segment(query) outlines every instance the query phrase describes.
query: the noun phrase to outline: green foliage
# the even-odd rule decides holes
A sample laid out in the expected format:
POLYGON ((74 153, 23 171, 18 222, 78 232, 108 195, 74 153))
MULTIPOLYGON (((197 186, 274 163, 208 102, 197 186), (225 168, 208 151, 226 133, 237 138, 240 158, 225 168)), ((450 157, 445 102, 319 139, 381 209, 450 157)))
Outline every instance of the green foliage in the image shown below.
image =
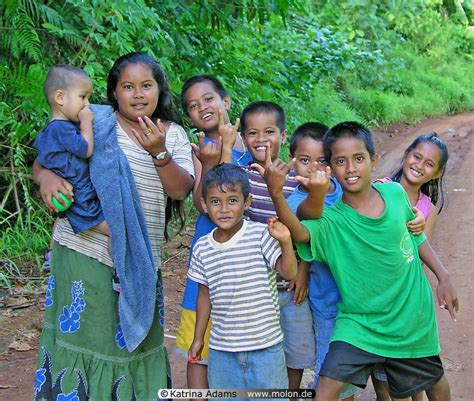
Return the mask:
MULTIPOLYGON (((12 269, 25 259, 30 260, 47 246, 51 218, 40 201, 31 179, 31 167, 35 154, 31 145, 38 132, 47 123, 49 110, 42 94, 42 84, 48 68, 57 63, 70 63, 84 68, 94 82, 93 102, 104 102, 107 73, 116 58, 131 51, 144 51, 160 60, 166 72, 174 95, 178 97, 183 81, 197 73, 210 73, 220 78, 232 97, 232 119, 236 118, 243 107, 251 101, 266 99, 280 103, 286 109, 289 132, 305 121, 320 121, 330 125, 345 120, 358 120, 372 125, 387 124, 399 121, 417 121, 424 117, 468 109, 474 106, 474 33, 465 27, 466 21, 472 18, 472 1, 446 0, 346 0, 341 2, 333 0, 213 0, 118 0, 112 3, 95 0, 72 1, 6 0, 0 4, 0 224, 2 230, 0 263, 12 269), (33 238, 33 247, 24 238, 33 238)), ((13 276, 1 268, 0 281, 4 282, 13 276)), ((192 211, 192 202, 187 201, 186 209, 192 211)))
POLYGON ((30 215, 28 223, 28 229, 22 229, 19 224, 3 224, 4 229, 0 230, 0 287, 11 287, 13 282, 21 282, 26 285, 24 276, 33 277, 38 276, 42 262, 42 256, 44 251, 48 248, 49 240, 53 219, 38 208, 30 215))
POLYGON ((403 68, 390 71, 384 74, 385 87, 382 92, 373 87, 361 88, 355 81, 350 83, 347 90, 349 103, 372 125, 383 125, 399 121, 415 122, 426 117, 462 111, 474 103, 474 81, 470 74, 466 74, 467 70, 474 68, 474 63, 469 60, 463 60, 452 58, 449 65, 445 63, 439 64, 433 61, 433 57, 422 57, 406 48, 398 47, 393 49, 393 55, 398 60, 403 60, 403 68))

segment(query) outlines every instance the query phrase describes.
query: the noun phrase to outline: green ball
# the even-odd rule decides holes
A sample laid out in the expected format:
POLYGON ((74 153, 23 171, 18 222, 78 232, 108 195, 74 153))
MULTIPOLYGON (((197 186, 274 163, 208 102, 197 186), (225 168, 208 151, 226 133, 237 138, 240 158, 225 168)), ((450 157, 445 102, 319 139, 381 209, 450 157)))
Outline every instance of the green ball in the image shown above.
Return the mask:
POLYGON ((53 195, 52 200, 52 202, 55 207, 58 211, 64 211, 68 209, 71 205, 72 203, 64 194, 60 193, 59 194, 60 196, 63 201, 65 202, 66 206, 63 206, 53 195))

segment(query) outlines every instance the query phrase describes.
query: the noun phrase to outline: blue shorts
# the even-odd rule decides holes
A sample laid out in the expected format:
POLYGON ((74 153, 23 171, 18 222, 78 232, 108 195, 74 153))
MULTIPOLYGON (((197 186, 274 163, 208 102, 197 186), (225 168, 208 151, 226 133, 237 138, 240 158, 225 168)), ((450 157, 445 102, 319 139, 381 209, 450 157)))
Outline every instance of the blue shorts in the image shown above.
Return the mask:
POLYGON ((278 291, 279 304, 280 308, 280 321, 284 339, 283 343, 287 368, 298 369, 312 368, 315 364, 316 360, 315 339, 313 328, 312 316, 307 298, 299 305, 294 304, 295 291, 278 291))
MULTIPOLYGON (((314 330, 316 339, 316 363, 314 380, 312 388, 316 389, 320 371, 327 353, 329 349, 330 339, 335 326, 336 318, 323 318, 312 310, 314 330)), ((339 399, 344 399, 350 396, 357 394, 359 391, 357 387, 351 384, 346 384, 340 394, 339 399)))
POLYGON ((288 380, 283 345, 281 342, 277 344, 260 350, 237 352, 218 351, 211 348, 209 352, 208 378, 209 384, 209 388, 214 389, 288 389, 288 380))

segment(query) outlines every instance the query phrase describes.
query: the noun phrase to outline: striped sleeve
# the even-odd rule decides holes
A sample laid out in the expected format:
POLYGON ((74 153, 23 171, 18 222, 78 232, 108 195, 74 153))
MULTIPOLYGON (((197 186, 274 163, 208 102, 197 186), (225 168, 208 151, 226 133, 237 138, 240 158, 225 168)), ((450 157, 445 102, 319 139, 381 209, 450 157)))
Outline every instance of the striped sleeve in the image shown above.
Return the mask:
POLYGON ((271 269, 274 269, 277 261, 281 254, 282 253, 280 245, 278 241, 270 235, 268 229, 265 229, 262 233, 261 245, 262 253, 268 265, 271 269))
POLYGON ((195 176, 193 163, 192 158, 192 149, 188 138, 186 133, 182 127, 176 123, 172 123, 167 132, 166 137, 166 147, 170 153, 174 161, 181 167, 187 171, 190 175, 195 176))
POLYGON ((202 244, 202 241, 198 241, 195 245, 192 252, 191 260, 187 275, 191 279, 201 284, 208 286, 208 282, 202 261, 200 255, 200 244, 202 244))

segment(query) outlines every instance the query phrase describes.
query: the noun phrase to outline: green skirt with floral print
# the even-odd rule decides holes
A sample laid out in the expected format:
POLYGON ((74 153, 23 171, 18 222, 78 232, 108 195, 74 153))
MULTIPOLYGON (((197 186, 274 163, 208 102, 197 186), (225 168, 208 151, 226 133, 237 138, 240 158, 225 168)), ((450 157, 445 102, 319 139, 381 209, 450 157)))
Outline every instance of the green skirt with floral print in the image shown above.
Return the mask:
POLYGON ((145 340, 131 353, 126 350, 118 315, 118 293, 112 290, 112 269, 96 260, 57 244, 53 248, 51 273, 46 294, 45 322, 39 346, 38 365, 34 387, 36 400, 86 401, 127 400, 146 401, 158 399, 158 389, 171 387, 170 370, 167 354, 164 344, 163 319, 164 311, 161 273, 158 274, 157 299, 154 322, 145 340))

